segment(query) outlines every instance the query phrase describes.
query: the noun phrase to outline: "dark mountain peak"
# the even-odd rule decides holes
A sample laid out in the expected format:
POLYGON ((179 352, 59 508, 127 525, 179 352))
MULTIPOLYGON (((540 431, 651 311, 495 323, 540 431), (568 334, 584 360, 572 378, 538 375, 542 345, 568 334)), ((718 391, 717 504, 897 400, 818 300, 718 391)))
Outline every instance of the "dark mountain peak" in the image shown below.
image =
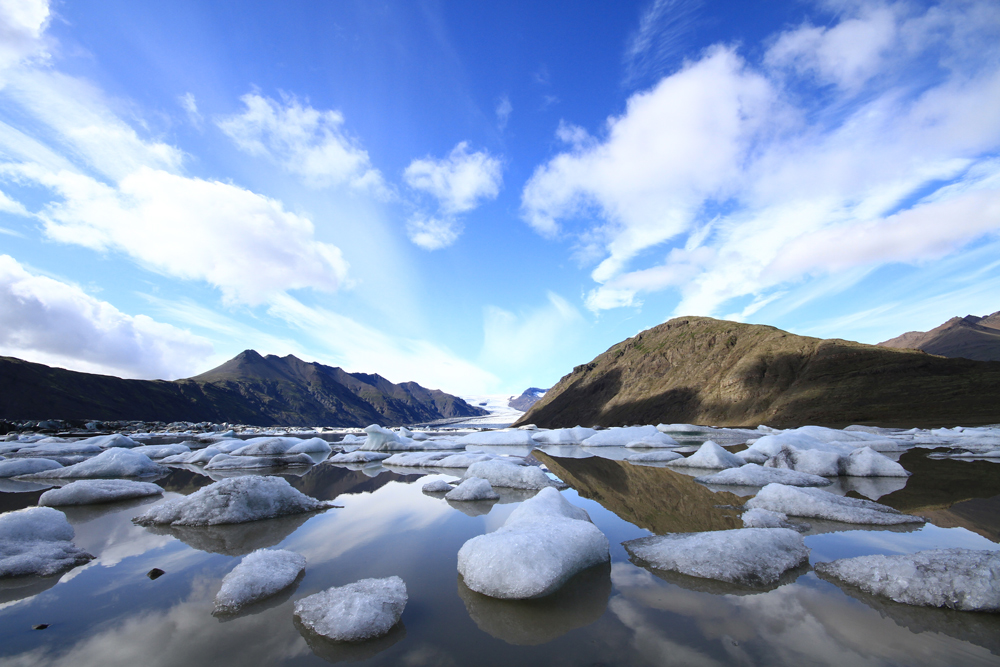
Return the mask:
POLYGON ((982 361, 1000 361, 1000 311, 984 317, 969 315, 962 317, 953 317, 941 325, 926 332, 914 331, 905 333, 892 339, 877 344, 882 347, 918 349, 931 354, 955 358, 964 358, 982 361))
POLYGON ((516 397, 511 397, 508 402, 508 407, 524 411, 526 411, 544 395, 547 390, 534 387, 530 387, 516 397))

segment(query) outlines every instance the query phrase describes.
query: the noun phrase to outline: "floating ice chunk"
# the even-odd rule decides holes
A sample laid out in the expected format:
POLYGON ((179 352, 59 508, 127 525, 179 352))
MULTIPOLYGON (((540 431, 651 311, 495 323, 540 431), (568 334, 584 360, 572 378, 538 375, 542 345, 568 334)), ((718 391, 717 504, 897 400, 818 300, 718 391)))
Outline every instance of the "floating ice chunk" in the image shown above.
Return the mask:
POLYGON ((953 548, 923 551, 910 555, 873 555, 841 559, 826 563, 817 563, 814 568, 821 576, 835 578, 858 587, 871 594, 883 596, 904 604, 947 608, 965 611, 1000 612, 1000 552, 953 548))
POLYGON ((764 463, 765 467, 771 468, 792 470, 812 475, 836 477, 843 472, 843 456, 840 452, 823 449, 799 449, 791 445, 784 444, 778 452, 764 463))
POLYGON ((271 476, 242 476, 222 480, 205 487, 186 497, 169 500, 152 508, 132 521, 140 525, 168 524, 178 526, 198 526, 240 523, 314 511, 327 508, 332 504, 314 499, 294 489, 284 478, 271 476))
POLYGON ((156 484, 120 479, 94 479, 76 481, 62 487, 49 490, 42 494, 37 503, 41 506, 59 506, 93 504, 104 503, 163 494, 163 489, 156 484))
POLYGON ((598 433, 595 429, 577 426, 573 428, 561 429, 546 431, 537 431, 533 432, 532 437, 536 442, 547 444, 577 444, 598 433))
POLYGON ((735 456, 742 458, 746 463, 763 464, 771 457, 761 451, 751 448, 749 448, 735 453, 735 456))
POLYGON ((956 453, 948 454, 948 458, 1000 458, 1000 449, 990 449, 992 450, 976 451, 961 451, 956 453))
POLYGON ((819 476, 788 469, 765 467, 755 464, 746 464, 741 467, 726 469, 714 474, 695 478, 695 481, 707 484, 749 486, 765 486, 771 483, 778 483, 796 487, 817 486, 826 486, 832 484, 831 480, 819 476))
POLYGON ((165 468, 156 464, 146 455, 127 449, 113 448, 104 451, 98 455, 88 460, 61 468, 43 471, 23 476, 24 479, 79 478, 101 478, 140 477, 161 474, 167 472, 165 468))
POLYGON ((452 491, 453 487, 447 482, 443 480, 436 480, 423 485, 422 492, 431 494, 440 493, 447 493, 452 491))
POLYGON ((776 483, 772 483, 766 486, 753 498, 745 504, 748 509, 760 508, 783 513, 793 516, 811 517, 851 523, 886 525, 924 522, 923 518, 904 514, 890 507, 868 500, 837 496, 823 490, 812 488, 798 488, 776 483))
POLYGON ((798 532, 784 528, 745 528, 732 530, 674 534, 635 539, 622 543, 630 556, 644 562, 657 569, 675 571, 692 576, 718 580, 741 585, 758 586, 774 583, 785 571, 808 561, 809 550, 798 532))
POLYGON ((345 586, 331 588, 299 600, 294 607, 294 614, 302 624, 311 631, 337 641, 356 642, 374 638, 386 634, 399 620, 408 600, 405 583, 397 576, 380 579, 364 579, 345 586))
POLYGON ((847 456, 844 461, 844 474, 849 476, 868 477, 906 477, 910 475, 900 464, 866 446, 858 449, 847 456))
POLYGON ((501 458, 498 455, 486 452, 471 452, 456 454, 449 454, 440 452, 412 453, 408 452, 395 454, 382 462, 387 465, 394 465, 402 467, 427 467, 450 468, 466 468, 475 463, 501 458))
POLYGON ((420 441, 402 437, 399 437, 396 442, 389 443, 385 446, 388 451, 420 451, 418 452, 433 450, 465 450, 465 445, 455 440, 445 438, 425 439, 420 441))
POLYGON ((485 479, 494 487, 504 487, 524 489, 540 489, 557 486, 539 467, 520 464, 505 459, 499 458, 498 459, 483 461, 471 464, 462 479, 477 477, 485 479))
POLYGON ((156 445, 146 445, 133 447, 131 451, 145 455, 152 459, 160 459, 175 456, 181 454, 190 453, 191 448, 183 444, 177 443, 176 444, 156 445))
POLYGON ((299 454, 287 456, 238 456, 219 453, 205 465, 205 470, 217 471, 224 470, 256 469, 261 468, 280 468, 298 466, 309 466, 315 463, 307 454, 299 454))
POLYGON ((91 560, 93 556, 72 545, 74 531, 62 512, 48 507, 33 507, 0 514, 0 579, 5 578, 32 575, 45 576, 52 575, 91 560))
POLYGON ((363 429, 368 435, 360 450, 369 451, 389 451, 392 449, 391 445, 399 441, 397 434, 376 424, 374 424, 363 429))
POLYGON ((645 453, 629 455, 625 457, 626 461, 634 463, 666 462, 684 458, 677 452, 666 450, 650 452, 645 453))
POLYGON ((390 452, 380 451, 368 451, 361 449, 348 453, 336 454, 327 459, 328 462, 339 464, 362 463, 368 463, 381 461, 391 456, 390 452))
POLYGON ((519 446, 534 446, 538 443, 532 438, 532 431, 517 430, 491 431, 475 432, 460 438, 456 441, 464 447, 470 445, 519 446))
POLYGON ((349 433, 344 435, 343 439, 340 442, 340 444, 354 444, 365 443, 366 437, 361 436, 354 434, 349 433))
POLYGON ((84 455, 90 455, 99 454, 104 450, 99 446, 92 444, 85 444, 81 442, 63 442, 59 443, 39 443, 20 448, 15 452, 10 453, 12 456, 41 458, 61 456, 84 455))
POLYGON ((427 433, 421 432, 412 432, 411 438, 415 441, 424 441, 430 439, 430 437, 427 433))
POLYGON ((24 458, 20 459, 13 459, 0 461, 0 478, 6 478, 60 468, 64 467, 59 463, 50 459, 38 458, 24 458))
POLYGON ((509 517, 499 530, 469 539, 458 552, 458 570, 469 588, 490 597, 509 599, 525 599, 545 596, 557 590, 577 572, 610 559, 608 539, 591 521, 584 510, 574 507, 554 488, 546 488, 530 499, 524 501, 509 517))
POLYGON ((208 446, 203 449, 184 454, 164 458, 160 462, 164 464, 176 464, 183 463, 188 464, 203 463, 207 463, 222 452, 214 446, 208 446))
POLYGON ((740 467, 746 464, 743 459, 729 452, 713 441, 709 440, 702 444, 696 452, 689 457, 672 461, 667 465, 674 466, 713 469, 722 469, 740 467))
POLYGON ((706 427, 689 424, 677 423, 679 424, 667 424, 661 423, 656 426, 657 430, 663 433, 699 433, 707 430, 706 427))
POLYGON ((129 437, 118 433, 108 435, 96 436, 77 441, 77 444, 95 445, 103 449, 118 448, 130 449, 139 446, 139 443, 129 437))
POLYGON ((495 492, 490 484, 487 480, 476 477, 470 477, 465 479, 445 496, 446 500, 458 501, 499 500, 499 495, 495 492))
POLYGON ((787 519, 787 514, 757 508, 745 511, 741 517, 745 528, 796 528, 793 524, 789 523, 787 519))
POLYGON ((400 427, 398 433, 404 437, 412 439, 413 431, 405 427, 400 427))
POLYGON ((632 442, 644 441, 643 447, 665 447, 678 446, 678 442, 668 435, 659 431, 655 426, 650 425, 646 426, 622 427, 614 427, 597 432, 582 442, 582 446, 626 446, 632 442))
POLYGON ((285 550, 258 549, 244 557, 238 565, 224 577, 220 590, 215 598, 213 614, 231 614, 250 604, 271 596, 292 585, 305 568, 307 559, 299 554, 285 550))
POLYGON ((296 444, 287 449, 285 453, 290 454, 308 453, 317 454, 328 454, 333 450, 328 442, 319 437, 309 438, 310 439, 301 440, 296 444))

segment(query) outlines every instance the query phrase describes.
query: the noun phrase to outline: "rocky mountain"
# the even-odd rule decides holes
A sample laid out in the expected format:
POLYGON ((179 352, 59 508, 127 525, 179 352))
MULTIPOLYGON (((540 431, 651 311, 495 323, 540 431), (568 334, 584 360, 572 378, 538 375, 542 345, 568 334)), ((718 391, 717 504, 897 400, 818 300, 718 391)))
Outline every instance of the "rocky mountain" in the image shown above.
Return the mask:
POLYGON ((616 345, 587 364, 577 366, 528 411, 516 424, 533 423, 544 427, 605 426, 667 422, 730 426, 755 426, 761 423, 782 428, 811 424, 841 427, 853 424, 911 427, 1000 423, 1000 363, 943 358, 914 350, 885 348, 837 339, 828 340, 799 336, 772 327, 731 322, 702 317, 680 317, 643 332, 616 345))
POLYGON ((317 425, 332 426, 401 425, 452 417, 482 416, 487 412, 440 390, 429 390, 413 382, 394 384, 378 375, 348 373, 339 368, 306 362, 293 357, 263 356, 249 349, 217 368, 192 378, 173 381, 132 380, 65 370, 0 356, 0 419, 69 419, 232 422, 266 426, 317 425))
POLYGON ((527 389, 520 395, 516 397, 512 397, 508 402, 508 407, 523 411, 526 411, 544 395, 547 390, 532 387, 527 389))
POLYGON ((895 338, 879 343, 881 347, 918 349, 929 353, 947 357, 962 358, 985 361, 1000 361, 1000 311, 984 317, 969 315, 965 317, 954 317, 943 324, 927 332, 907 332, 895 338))

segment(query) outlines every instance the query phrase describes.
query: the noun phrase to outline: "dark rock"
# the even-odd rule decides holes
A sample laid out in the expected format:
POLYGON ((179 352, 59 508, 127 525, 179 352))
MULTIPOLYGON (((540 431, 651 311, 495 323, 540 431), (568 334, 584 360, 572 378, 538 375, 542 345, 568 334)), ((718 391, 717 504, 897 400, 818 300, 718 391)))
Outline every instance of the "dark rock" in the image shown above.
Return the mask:
POLYGON ((158 568, 153 568, 147 573, 147 577, 151 580, 155 580, 165 574, 165 571, 158 568))

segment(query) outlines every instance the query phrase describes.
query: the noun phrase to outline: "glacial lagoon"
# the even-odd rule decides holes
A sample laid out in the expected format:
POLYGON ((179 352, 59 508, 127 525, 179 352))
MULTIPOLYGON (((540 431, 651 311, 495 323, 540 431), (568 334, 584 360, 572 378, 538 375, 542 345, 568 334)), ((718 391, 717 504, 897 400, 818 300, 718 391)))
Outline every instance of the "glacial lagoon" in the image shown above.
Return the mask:
MULTIPOLYGON (((498 489, 500 500, 459 503, 421 492, 425 482, 453 479, 463 471, 319 463, 309 468, 277 473, 305 494, 339 506, 322 512, 225 526, 143 528, 130 520, 163 500, 188 495, 214 481, 199 465, 180 465, 156 481, 165 496, 99 505, 61 508, 75 530, 74 543, 97 558, 60 576, 0 580, 0 665, 312 665, 339 662, 376 665, 955 665, 1000 664, 1000 615, 906 606, 819 578, 809 566, 789 571, 772 587, 750 588, 645 568, 631 562, 621 542, 656 534, 742 528, 740 507, 757 489, 710 487, 694 481, 694 475, 662 465, 637 465, 622 460, 634 450, 549 444, 533 454, 552 476, 565 482, 564 498, 586 511, 611 544, 611 562, 580 572, 554 595, 535 600, 506 602, 467 589, 456 570, 456 553, 469 538, 497 529, 532 491, 498 489), (410 598, 399 624, 385 637, 359 644, 335 643, 306 631, 292 618, 295 599, 365 578, 396 575, 405 581, 410 598), (213 601, 224 577, 247 553, 266 546, 302 553, 308 561, 304 576, 288 590, 230 616, 213 616, 213 601)), ((1000 462, 934 458, 947 450, 923 447, 893 456, 913 475, 907 478, 838 478, 828 492, 874 499, 907 513, 928 517, 928 523, 884 528, 811 520, 804 542, 811 549, 810 564, 858 555, 907 553, 945 547, 1000 549, 1000 462)), ((0 479, 0 512, 34 506, 47 484, 0 479)), ((530 448, 481 447, 497 453, 527 455, 530 448)), ((708 436, 689 436, 684 444, 695 445, 708 436)))

